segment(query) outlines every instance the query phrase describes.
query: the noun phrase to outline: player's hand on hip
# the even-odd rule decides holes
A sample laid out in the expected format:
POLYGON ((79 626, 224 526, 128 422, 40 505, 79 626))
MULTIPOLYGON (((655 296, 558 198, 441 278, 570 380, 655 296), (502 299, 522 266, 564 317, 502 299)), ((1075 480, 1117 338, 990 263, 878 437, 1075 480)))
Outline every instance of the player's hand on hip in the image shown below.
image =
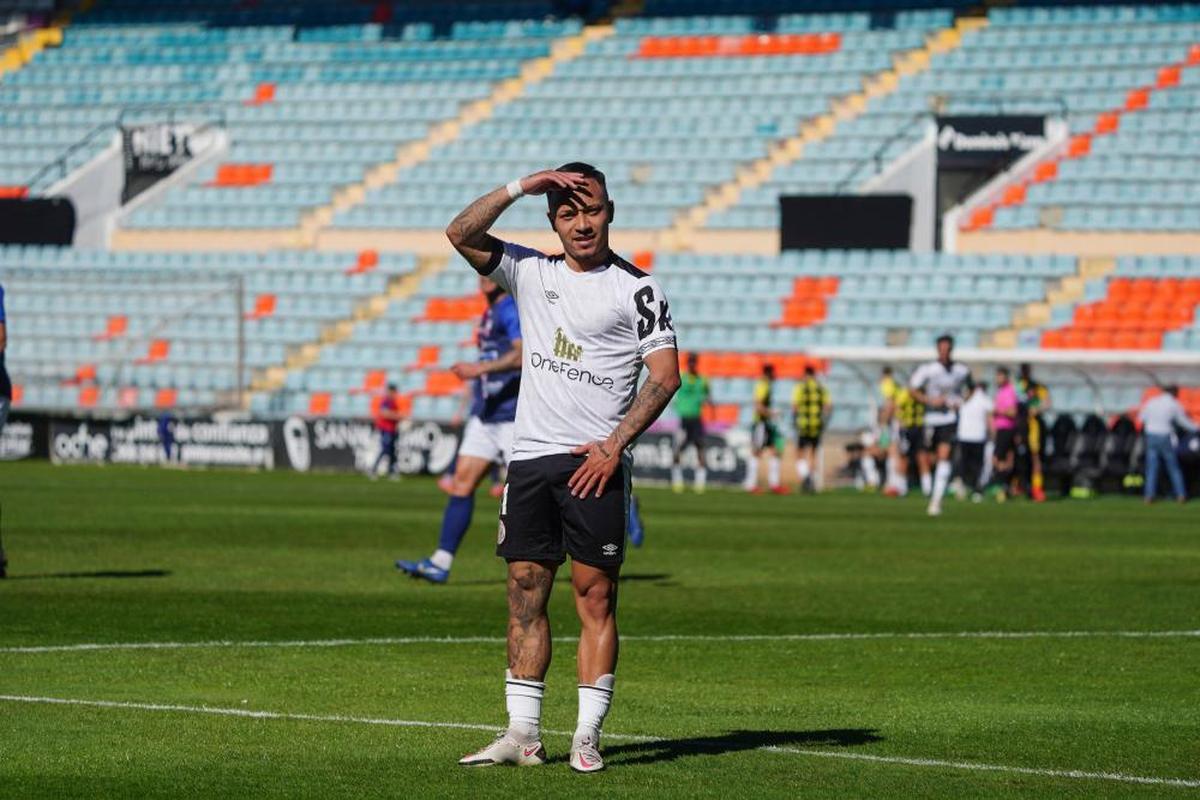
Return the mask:
POLYGON ((546 170, 529 175, 521 180, 521 187, 527 195, 539 195, 556 190, 562 190, 573 191, 587 188, 587 180, 579 173, 546 170))
POLYGON ((610 443, 593 441, 572 449, 571 455, 585 455, 585 460, 569 479, 568 486, 573 496, 583 498, 594 490, 595 496, 599 497, 620 464, 620 449, 610 443))
POLYGON ((478 377, 482 374, 482 365, 476 362, 459 362, 454 364, 450 367, 450 371, 457 377, 462 380, 471 380, 478 377))

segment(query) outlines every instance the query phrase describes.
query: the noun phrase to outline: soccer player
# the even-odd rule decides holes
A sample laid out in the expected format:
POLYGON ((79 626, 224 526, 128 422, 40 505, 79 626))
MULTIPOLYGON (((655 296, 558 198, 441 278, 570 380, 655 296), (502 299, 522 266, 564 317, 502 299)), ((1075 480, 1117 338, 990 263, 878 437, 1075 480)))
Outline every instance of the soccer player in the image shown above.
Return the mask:
POLYGON ((693 352, 687 356, 687 371, 681 376, 681 386, 675 397, 674 405, 681 422, 683 437, 676 445, 672 470, 672 488, 677 493, 683 492, 684 486, 681 459, 683 453, 690 444, 695 448, 698 465, 695 473, 694 486, 696 492, 701 493, 705 490, 706 478, 706 465, 704 447, 705 432, 702 417, 703 409, 711 404, 709 382, 697 372, 698 356, 693 352))
POLYGON ((981 502, 983 498, 980 490, 985 464, 987 444, 993 432, 992 421, 994 406, 992 399, 988 395, 986 382, 980 382, 973 387, 969 396, 960 409, 957 427, 957 436, 959 447, 960 468, 964 491, 970 493, 972 502, 981 502))
POLYGON ((577 657, 579 713, 568 764, 579 773, 603 769, 599 745, 602 726, 612 699, 618 650, 617 581, 624 553, 631 464, 627 449, 667 405, 680 384, 675 335, 666 297, 655 280, 611 251, 608 232, 615 211, 601 172, 588 164, 572 163, 552 171, 539 172, 496 189, 474 201, 449 224, 446 236, 470 264, 511 293, 519 308, 524 339, 521 393, 517 404, 512 456, 500 511, 497 554, 508 562, 509 635, 506 698, 510 724, 491 744, 459 761, 467 766, 543 764, 547 756, 540 738, 540 716, 552 644, 546 607, 557 570, 570 555, 572 591, 581 626, 577 657), (501 241, 488 233, 503 211, 524 194, 547 195, 549 222, 563 246, 563 255, 547 255, 533 249, 501 241), (649 374, 639 390, 637 381, 643 365, 649 374))
MULTIPOLYGON (((7 343, 7 326, 4 305, 4 289, 0 284, 0 434, 2 436, 12 402, 12 387, 5 363, 5 354, 7 343)), ((1 544, 0 547, 0 578, 6 578, 7 560, 1 544)))
POLYGON ((1019 405, 1019 399, 1008 369, 1000 366, 995 373, 997 388, 994 399, 993 426, 995 433, 993 460, 994 485, 996 490, 996 499, 1002 503, 1006 498, 1012 481, 1015 463, 1017 424, 1019 405))
POLYGON ((1044 479, 1041 458, 1045 427, 1043 415, 1050 407, 1050 401, 1048 389, 1033 378, 1031 364, 1022 362, 1019 366, 1019 387, 1026 428, 1024 438, 1029 453, 1030 485, 1030 497, 1035 502, 1045 502, 1044 479))
POLYGON ((931 516, 941 515, 941 503, 952 473, 951 457, 957 431, 957 411, 963 401, 963 390, 970 378, 970 373, 966 366, 953 360, 953 336, 944 334, 937 339, 937 359, 922 365, 911 376, 909 386, 915 399, 924 405, 927 444, 935 451, 936 463, 931 498, 926 512, 931 516))
POLYGON ((516 304, 495 280, 480 276, 479 287, 488 302, 476 334, 480 360, 474 363, 459 362, 453 365, 450 370, 464 381, 473 381, 473 400, 456 459, 456 466, 442 523, 438 546, 433 555, 420 561, 396 560, 396 567, 409 575, 440 584, 448 580, 454 557, 472 522, 475 491, 497 461, 507 464, 510 454, 521 376, 522 340, 516 304))
POLYGON ((900 384, 896 389, 894 396, 895 416, 899 430, 897 438, 897 461, 893 491, 888 492, 889 495, 902 497, 907 495, 909 486, 909 460, 914 458, 923 494, 927 496, 932 490, 932 482, 924 419, 925 411, 924 405, 917 401, 908 387, 900 384))
POLYGON ((369 473, 372 480, 377 479, 380 462, 387 461, 387 475, 393 476, 396 470, 397 460, 396 448, 398 425, 402 417, 399 411, 399 401, 398 390, 395 384, 388 384, 375 416, 375 426, 380 435, 380 452, 369 473))
POLYGON ((778 432, 774 422, 776 412, 772 405, 773 384, 775 377, 775 370, 773 364, 765 364, 762 368, 762 376, 755 384, 753 391, 754 408, 750 458, 748 462, 744 488, 750 493, 759 493, 758 474, 759 463, 763 454, 769 454, 768 479, 771 491, 778 494, 786 493, 780 483, 780 456, 777 448, 778 432))
MULTIPOLYGON (((796 384, 793 391, 792 403, 797 434, 797 475, 801 490, 813 490, 812 469, 823 432, 824 426, 833 408, 827 388, 817 380, 814 368, 809 364, 805 367, 803 379, 796 384)), ((877 474, 873 482, 868 475, 868 482, 877 483, 877 474)), ((864 456, 863 461, 864 465, 869 457, 864 456)))

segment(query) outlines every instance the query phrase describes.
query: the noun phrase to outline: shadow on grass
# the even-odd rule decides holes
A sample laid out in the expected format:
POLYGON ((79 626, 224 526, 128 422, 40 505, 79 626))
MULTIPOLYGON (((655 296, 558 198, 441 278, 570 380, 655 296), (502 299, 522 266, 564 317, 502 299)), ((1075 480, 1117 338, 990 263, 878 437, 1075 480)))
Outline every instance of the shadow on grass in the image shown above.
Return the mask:
POLYGON ((6 580, 38 580, 61 579, 94 579, 158 578, 171 576, 172 572, 159 569, 149 569, 149 570, 72 572, 19 574, 7 576, 6 580))
MULTIPOLYGON (((664 573, 631 573, 619 575, 618 583, 635 582, 652 582, 662 586, 670 586, 677 585, 673 582, 668 582, 672 575, 664 573)), ((507 579, 484 579, 480 580, 451 581, 452 585, 460 586, 507 585, 507 579)), ((569 568, 565 567, 559 572, 565 579, 569 579, 569 568)))
POLYGON ((626 765, 648 764, 675 760, 686 756, 715 755, 754 750, 767 747, 850 747, 883 741, 875 729, 830 729, 806 731, 732 731, 719 735, 622 744, 608 744, 602 750, 607 763, 626 765))

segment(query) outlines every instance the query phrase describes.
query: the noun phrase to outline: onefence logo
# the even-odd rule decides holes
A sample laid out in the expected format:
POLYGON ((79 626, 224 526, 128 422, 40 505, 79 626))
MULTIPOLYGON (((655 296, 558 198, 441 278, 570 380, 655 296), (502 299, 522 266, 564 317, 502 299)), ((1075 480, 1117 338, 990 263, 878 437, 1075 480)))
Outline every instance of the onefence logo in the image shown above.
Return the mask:
POLYGON ((581 360, 583 353, 583 348, 570 340, 560 327, 556 329, 553 347, 553 354, 559 358, 577 362, 581 360))

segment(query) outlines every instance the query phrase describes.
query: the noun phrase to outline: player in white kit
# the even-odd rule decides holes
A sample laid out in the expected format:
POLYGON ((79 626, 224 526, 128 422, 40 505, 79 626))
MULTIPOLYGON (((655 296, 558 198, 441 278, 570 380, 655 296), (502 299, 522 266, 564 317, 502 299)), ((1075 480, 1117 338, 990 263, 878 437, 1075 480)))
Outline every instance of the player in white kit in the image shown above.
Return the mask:
POLYGON ((948 333, 937 338, 937 359, 922 365, 913 372, 909 385, 915 399, 925 405, 925 419, 927 444, 936 456, 933 489, 927 511, 932 516, 941 515, 941 503, 952 473, 951 457, 957 433, 958 409, 964 400, 964 389, 971 378, 967 366, 952 360, 954 341, 948 333))
POLYGON ((582 625, 578 648, 579 714, 568 763, 579 773, 603 769, 599 748, 601 727, 611 701, 618 646, 616 619, 617 579, 624 552, 631 463, 627 448, 662 411, 680 384, 676 340, 667 301, 657 281, 610 251, 607 233, 615 212, 602 173, 588 164, 574 163, 516 180, 481 197, 465 209, 447 228, 448 239, 473 267, 508 291, 518 304, 523 338, 522 372, 509 471, 501 503, 497 554, 508 562, 508 667, 505 690, 510 724, 489 746, 459 761, 468 766, 544 764, 547 755, 540 738, 541 706, 552 647, 546 607, 556 572, 569 554, 575 606, 582 625), (547 194, 549 221, 565 251, 556 256, 496 239, 488 233, 502 212, 524 194, 547 194), (644 364, 649 375, 640 390, 637 383, 644 364))

